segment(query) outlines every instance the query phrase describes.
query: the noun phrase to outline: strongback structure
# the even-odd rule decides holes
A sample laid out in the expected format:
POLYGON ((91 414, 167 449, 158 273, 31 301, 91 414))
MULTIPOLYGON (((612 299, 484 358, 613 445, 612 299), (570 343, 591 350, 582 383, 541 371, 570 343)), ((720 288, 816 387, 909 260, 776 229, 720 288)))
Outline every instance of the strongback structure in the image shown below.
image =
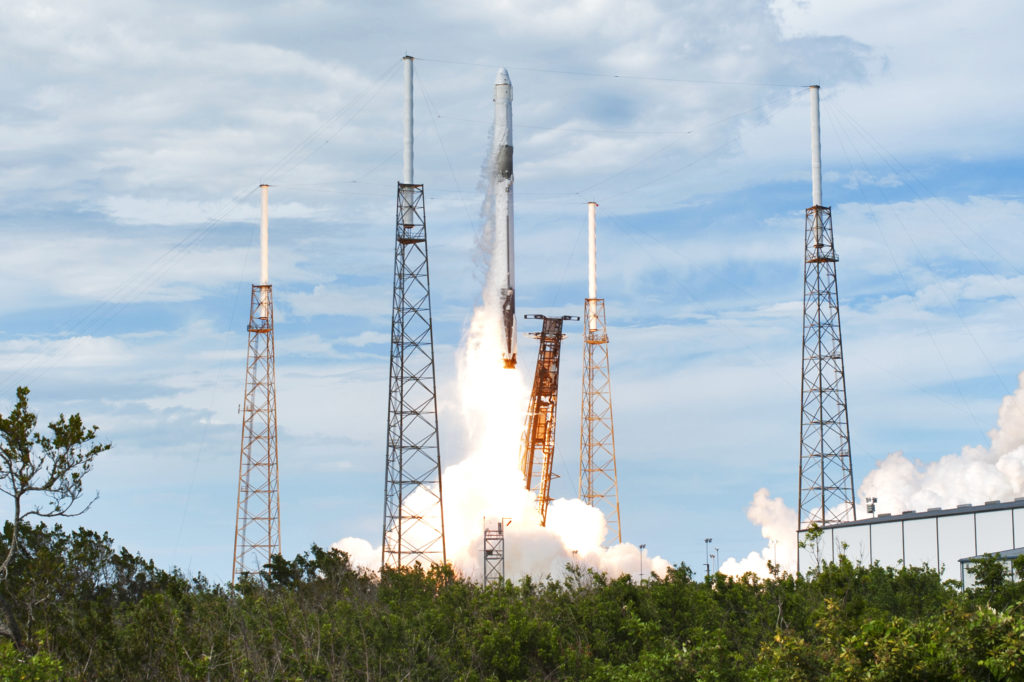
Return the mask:
POLYGON ((505 518, 495 523, 494 527, 486 526, 484 532, 484 538, 483 555, 484 567, 483 584, 497 583, 500 585, 504 579, 505 574, 504 551, 504 536, 505 518))
POLYGON ((846 397, 835 252, 830 208, 822 205, 820 139, 818 86, 811 86, 812 159, 813 205, 805 211, 805 241, 803 337, 801 397, 801 423, 798 530, 803 530, 813 524, 821 526, 856 519, 846 397))
POLYGON ((923 567, 938 571, 941 578, 972 582, 970 575, 963 572, 963 568, 989 553, 1007 557, 1024 547, 1024 496, 1011 501, 989 501, 982 504, 960 504, 953 508, 931 508, 924 511, 906 511, 896 514, 885 513, 826 526, 818 536, 803 531, 797 536, 802 544, 798 551, 800 565, 807 568, 818 566, 823 562, 837 562, 842 554, 853 562, 868 566, 877 562, 884 568, 923 567))
POLYGON ((588 202, 589 263, 589 295, 585 302, 583 340, 583 369, 581 411, 579 495, 586 503, 599 509, 604 513, 608 527, 608 537, 621 544, 622 539, 618 491, 607 332, 604 299, 597 298, 596 275, 596 203, 588 202))
POLYGON ((550 501, 550 482, 555 476, 552 471, 555 437, 560 352, 561 342, 564 337, 562 330, 564 321, 580 319, 575 316, 551 318, 540 315, 525 315, 525 319, 542 319, 542 332, 530 334, 540 341, 535 375, 525 422, 521 446, 520 460, 526 488, 534 492, 536 503, 542 526, 546 525, 547 506, 550 501))
POLYGON ((275 357, 272 288, 268 280, 268 187, 261 184, 261 284, 252 285, 249 322, 246 384, 241 408, 243 416, 232 582, 244 575, 258 573, 274 554, 280 554, 281 547, 275 373, 275 357))
POLYGON ((426 226, 423 185, 413 184, 412 161, 412 57, 405 57, 406 107, 403 181, 398 184, 397 200, 393 297, 382 554, 382 567, 400 568, 420 564, 427 566, 446 562, 435 378, 426 226))

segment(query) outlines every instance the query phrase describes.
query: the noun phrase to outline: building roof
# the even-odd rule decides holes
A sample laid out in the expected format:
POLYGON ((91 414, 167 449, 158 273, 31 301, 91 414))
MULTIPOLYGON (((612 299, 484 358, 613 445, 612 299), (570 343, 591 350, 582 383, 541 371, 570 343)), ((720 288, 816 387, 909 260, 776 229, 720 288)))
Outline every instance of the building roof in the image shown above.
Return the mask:
POLYGON ((994 557, 1006 560, 1012 560, 1024 554, 1024 548, 1015 548, 969 557, 964 557, 959 560, 960 564, 967 563, 977 562, 988 557, 994 557))
MULTIPOLYGON (((990 501, 978 505, 962 504, 952 508, 944 509, 936 507, 923 511, 905 511, 900 514, 882 513, 875 517, 824 525, 822 529, 842 528, 892 522, 960 515, 1003 510, 1024 509, 1024 497, 1019 497, 1010 502, 990 501)), ((805 528, 799 532, 806 532, 805 528)))

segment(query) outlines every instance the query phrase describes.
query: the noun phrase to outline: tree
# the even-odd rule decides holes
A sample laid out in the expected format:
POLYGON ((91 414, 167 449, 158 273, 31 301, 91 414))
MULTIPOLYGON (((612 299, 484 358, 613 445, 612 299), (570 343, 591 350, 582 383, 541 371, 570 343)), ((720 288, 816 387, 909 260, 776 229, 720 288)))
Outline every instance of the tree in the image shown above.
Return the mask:
MULTIPOLYGON (((16 403, 8 416, 0 415, 0 490, 12 499, 13 508, 6 554, 0 562, 0 584, 7 581, 9 567, 18 547, 18 533, 23 522, 30 517, 52 518, 79 516, 90 508, 96 497, 83 505, 83 477, 91 470, 95 457, 110 448, 110 444, 95 443, 97 427, 85 428, 78 413, 66 417, 62 413, 56 421, 48 423, 49 435, 36 432, 38 418, 28 407, 28 387, 18 387, 16 403)), ((9 606, 4 604, 8 617, 8 634, 18 641, 20 637, 9 606)))

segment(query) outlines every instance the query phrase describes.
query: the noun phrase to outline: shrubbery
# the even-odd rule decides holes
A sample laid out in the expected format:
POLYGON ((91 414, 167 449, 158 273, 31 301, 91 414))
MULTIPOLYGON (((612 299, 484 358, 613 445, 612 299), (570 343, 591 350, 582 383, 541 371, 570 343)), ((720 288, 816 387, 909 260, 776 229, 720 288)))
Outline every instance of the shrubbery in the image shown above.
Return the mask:
POLYGON ((115 548, 111 538, 84 529, 71 532, 42 525, 22 527, 10 577, 0 592, 8 617, 16 619, 24 636, 20 647, 0 643, 0 679, 411 679, 781 680, 818 679, 1023 679, 1024 671, 1024 597, 1020 583, 992 579, 964 595, 931 570, 855 566, 844 558, 801 578, 781 574, 768 580, 719 576, 697 582, 683 565, 642 585, 569 566, 562 578, 481 587, 458 577, 448 568, 386 572, 379 578, 353 568, 344 554, 315 547, 289 561, 277 556, 262 572, 230 588, 156 568, 151 561, 115 548))

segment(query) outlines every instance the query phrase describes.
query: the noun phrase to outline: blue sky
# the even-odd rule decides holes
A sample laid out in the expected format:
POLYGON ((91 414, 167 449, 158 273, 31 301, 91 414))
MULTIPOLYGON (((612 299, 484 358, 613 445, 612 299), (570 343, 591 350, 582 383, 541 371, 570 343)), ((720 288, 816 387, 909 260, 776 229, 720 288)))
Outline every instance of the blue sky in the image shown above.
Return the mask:
MULTIPOLYGON (((154 559, 224 580, 230 573, 249 283, 258 275, 258 183, 271 183, 271 277, 275 287, 284 553, 354 535, 376 541, 380 535, 395 188, 401 164, 401 56, 416 56, 416 179, 426 185, 443 457, 457 460, 464 442, 452 410, 455 349, 480 294, 482 274, 475 254, 496 69, 506 65, 514 86, 518 305, 521 312, 580 314, 586 289, 585 203, 598 201, 600 293, 607 299, 624 537, 677 563, 703 564, 703 537, 713 537, 723 556, 740 556, 765 544, 744 511, 759 487, 795 505, 798 443, 803 210, 810 202, 807 83, 821 82, 825 203, 833 206, 856 481, 893 450, 926 462, 988 440, 1002 397, 1015 390, 1024 362, 1018 347, 1024 283, 1020 259, 1023 100, 1015 87, 1023 9, 1007 2, 746 2, 406 3, 385 9, 306 0, 268 3, 30 2, 0 8, 0 71, 5 93, 0 111, 0 223, 5 295, 0 301, 0 404, 8 405, 17 385, 28 385, 41 416, 78 411, 115 445, 88 479, 102 497, 81 522, 154 559)), ((555 494, 575 492, 581 348, 571 329, 564 352, 555 494)), ((533 343, 523 336, 520 355, 532 367, 533 343)))

